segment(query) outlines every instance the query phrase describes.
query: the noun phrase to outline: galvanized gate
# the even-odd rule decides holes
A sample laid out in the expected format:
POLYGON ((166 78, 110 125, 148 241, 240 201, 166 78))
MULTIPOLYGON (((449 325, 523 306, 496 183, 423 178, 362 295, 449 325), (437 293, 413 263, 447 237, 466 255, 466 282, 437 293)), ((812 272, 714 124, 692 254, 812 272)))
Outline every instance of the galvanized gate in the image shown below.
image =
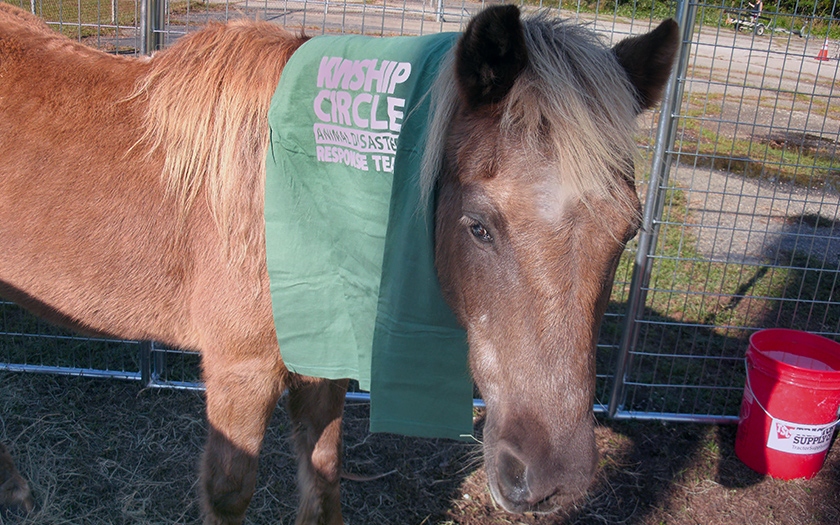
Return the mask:
MULTIPOLYGON (((613 417, 713 422, 736 421, 744 379, 744 354, 750 334, 762 328, 782 327, 806 330, 840 340, 840 225, 838 215, 840 203, 840 90, 837 83, 839 23, 824 12, 838 12, 836 0, 831 6, 783 13, 781 0, 756 14, 747 3, 663 2, 618 0, 609 4, 578 0, 551 6, 523 4, 523 9, 549 9, 592 25, 611 42, 648 30, 669 15, 681 22, 682 42, 678 63, 670 79, 661 110, 641 116, 637 181, 644 204, 643 229, 623 256, 600 335, 595 410, 613 417)), ((371 5, 346 1, 274 0, 196 3, 149 0, 64 5, 58 0, 7 0, 33 10, 70 36, 116 53, 149 53, 209 21, 246 16, 272 20, 294 30, 392 35, 458 31, 483 3, 421 0, 371 5)), ((160 348, 151 343, 91 340, 58 330, 28 316, 9 303, 0 303, 0 369, 128 378, 158 387, 199 388, 197 354, 160 348)))
POLYGON ((814 37, 813 30, 835 32, 837 20, 816 16, 816 12, 781 15, 769 5, 759 14, 729 5, 681 2, 676 12, 684 35, 676 76, 672 77, 660 115, 646 193, 644 226, 639 238, 608 409, 615 416, 698 421, 735 421, 744 384, 744 357, 749 335, 762 328, 777 327, 805 330, 837 339, 840 329, 837 282, 840 259, 840 230, 838 220, 840 99, 836 83, 837 61, 819 59, 827 39, 814 37), (768 25, 745 27, 746 18, 768 25))

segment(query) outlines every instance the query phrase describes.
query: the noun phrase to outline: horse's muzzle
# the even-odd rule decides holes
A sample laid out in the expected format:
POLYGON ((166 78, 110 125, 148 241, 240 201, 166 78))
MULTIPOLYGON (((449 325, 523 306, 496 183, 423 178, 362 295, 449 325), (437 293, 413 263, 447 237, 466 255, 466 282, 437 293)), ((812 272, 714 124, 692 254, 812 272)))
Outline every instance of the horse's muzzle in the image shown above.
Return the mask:
POLYGON ((495 501, 507 511, 513 513, 549 513, 568 506, 581 497, 590 486, 597 467, 597 451, 592 440, 591 444, 578 443, 575 447, 557 451, 549 457, 544 455, 529 455, 518 450, 507 443, 501 442, 496 445, 496 451, 489 458, 486 465, 491 493, 495 501))

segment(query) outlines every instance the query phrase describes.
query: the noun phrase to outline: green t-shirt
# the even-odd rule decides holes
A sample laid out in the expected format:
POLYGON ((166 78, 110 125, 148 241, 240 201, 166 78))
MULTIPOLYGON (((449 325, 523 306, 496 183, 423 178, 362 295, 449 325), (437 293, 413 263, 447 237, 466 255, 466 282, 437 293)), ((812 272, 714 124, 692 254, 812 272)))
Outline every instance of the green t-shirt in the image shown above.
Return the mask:
POLYGON ((457 40, 457 34, 440 34, 421 37, 372 38, 361 36, 322 36, 307 41, 286 65, 269 109, 270 147, 267 158, 265 211, 267 259, 276 329, 282 357, 291 372, 317 377, 358 379, 363 389, 371 391, 371 430, 420 436, 457 438, 472 433, 472 385, 467 368, 466 336, 442 298, 433 265, 434 259, 432 212, 432 204, 419 201, 419 176, 428 120, 429 92, 443 58, 457 40))

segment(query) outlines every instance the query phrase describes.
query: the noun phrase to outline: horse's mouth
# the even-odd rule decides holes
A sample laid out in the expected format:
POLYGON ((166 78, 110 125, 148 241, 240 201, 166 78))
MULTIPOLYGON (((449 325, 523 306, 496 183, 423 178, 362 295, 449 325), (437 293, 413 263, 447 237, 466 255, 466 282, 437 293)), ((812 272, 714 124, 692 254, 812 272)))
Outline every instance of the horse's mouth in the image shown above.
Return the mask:
POLYGON ((489 484, 490 492, 494 502, 501 507, 507 512, 513 514, 523 514, 527 513, 542 514, 550 514, 570 507, 579 499, 584 495, 585 491, 579 490, 569 492, 563 491, 559 491, 536 502, 530 502, 526 500, 518 501, 503 496, 498 484, 491 481, 489 484))

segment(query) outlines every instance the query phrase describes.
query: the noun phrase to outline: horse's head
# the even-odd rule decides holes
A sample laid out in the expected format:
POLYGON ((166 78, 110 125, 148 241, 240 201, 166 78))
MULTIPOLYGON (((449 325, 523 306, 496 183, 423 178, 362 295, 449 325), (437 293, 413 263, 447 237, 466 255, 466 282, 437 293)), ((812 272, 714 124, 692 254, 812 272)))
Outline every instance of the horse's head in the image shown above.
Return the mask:
POLYGON ((593 411, 596 339, 621 251, 639 227, 640 207, 634 186, 632 130, 636 114, 657 101, 677 48, 677 25, 670 20, 648 35, 627 40, 608 50, 587 31, 540 16, 523 22, 513 5, 487 10, 472 21, 457 46, 450 81, 459 87, 448 104, 443 102, 433 125, 440 137, 439 154, 427 158, 426 186, 434 179, 438 193, 436 216, 436 263, 447 300, 468 332, 471 369, 488 407, 483 439, 486 467, 493 498, 510 512, 551 511, 583 493, 589 485, 597 464, 593 411))

